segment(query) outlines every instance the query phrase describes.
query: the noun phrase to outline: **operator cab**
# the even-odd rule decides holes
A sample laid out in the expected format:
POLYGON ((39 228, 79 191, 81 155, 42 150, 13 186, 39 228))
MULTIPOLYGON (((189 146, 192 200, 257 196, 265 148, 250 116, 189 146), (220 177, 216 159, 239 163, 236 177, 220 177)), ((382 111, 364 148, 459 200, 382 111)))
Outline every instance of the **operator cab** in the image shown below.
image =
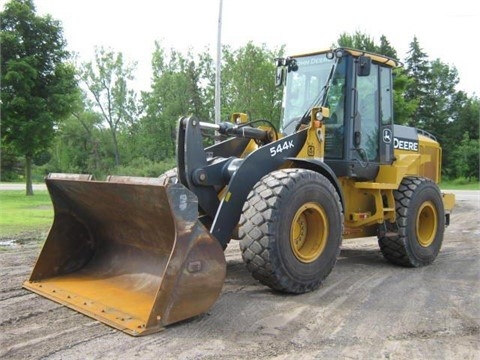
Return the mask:
POLYGON ((398 62, 383 56, 345 48, 339 49, 292 57, 285 59, 279 59, 276 80, 278 85, 285 83, 282 107, 282 133, 288 135, 299 130, 301 125, 309 123, 311 108, 316 107, 328 107, 331 115, 324 120, 325 129, 325 161, 339 177, 352 177, 360 179, 372 180, 376 177, 380 164, 390 164, 393 159, 393 127, 392 70, 398 62))

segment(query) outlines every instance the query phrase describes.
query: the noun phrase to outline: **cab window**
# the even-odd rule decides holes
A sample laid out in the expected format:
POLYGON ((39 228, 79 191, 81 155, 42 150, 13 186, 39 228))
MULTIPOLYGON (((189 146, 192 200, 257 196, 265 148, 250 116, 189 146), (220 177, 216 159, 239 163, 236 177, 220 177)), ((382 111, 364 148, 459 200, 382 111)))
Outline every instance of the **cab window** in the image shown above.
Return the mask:
POLYGON ((357 117, 361 125, 361 138, 360 147, 365 156, 368 161, 379 161, 379 120, 378 111, 379 97, 378 90, 379 66, 375 64, 372 64, 370 74, 367 76, 357 76, 356 83, 358 95, 357 112, 357 117))

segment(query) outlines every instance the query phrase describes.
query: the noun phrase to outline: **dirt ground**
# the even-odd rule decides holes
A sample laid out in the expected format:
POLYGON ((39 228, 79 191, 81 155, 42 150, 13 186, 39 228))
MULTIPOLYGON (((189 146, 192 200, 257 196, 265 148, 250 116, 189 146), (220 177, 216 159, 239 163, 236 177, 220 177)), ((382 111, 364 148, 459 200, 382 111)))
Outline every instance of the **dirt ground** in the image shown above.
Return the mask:
POLYGON ((251 277, 242 262, 237 242, 232 242, 226 250, 228 264, 227 277, 221 296, 208 313, 170 327, 162 332, 143 337, 132 337, 21 288, 22 282, 28 278, 40 249, 40 242, 27 237, 13 242, 2 240, 0 249, 0 358, 9 359, 236 359, 480 359, 480 261, 480 214, 479 192, 460 192, 451 221, 451 226, 447 228, 443 247, 436 261, 430 266, 417 269, 408 269, 391 265, 381 255, 375 238, 349 240, 344 243, 338 263, 322 287, 315 292, 296 296, 278 295, 260 284, 251 277))

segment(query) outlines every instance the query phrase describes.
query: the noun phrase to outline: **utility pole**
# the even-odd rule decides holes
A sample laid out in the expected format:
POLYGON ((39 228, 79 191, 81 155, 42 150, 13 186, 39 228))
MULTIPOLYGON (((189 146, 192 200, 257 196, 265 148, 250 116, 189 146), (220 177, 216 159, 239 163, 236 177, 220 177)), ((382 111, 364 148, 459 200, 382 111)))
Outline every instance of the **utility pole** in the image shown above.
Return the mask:
POLYGON ((221 40, 222 18, 222 14, 223 0, 219 0, 219 15, 218 19, 217 42, 217 50, 216 71, 215 94, 215 123, 219 124, 221 120, 221 60, 221 40))

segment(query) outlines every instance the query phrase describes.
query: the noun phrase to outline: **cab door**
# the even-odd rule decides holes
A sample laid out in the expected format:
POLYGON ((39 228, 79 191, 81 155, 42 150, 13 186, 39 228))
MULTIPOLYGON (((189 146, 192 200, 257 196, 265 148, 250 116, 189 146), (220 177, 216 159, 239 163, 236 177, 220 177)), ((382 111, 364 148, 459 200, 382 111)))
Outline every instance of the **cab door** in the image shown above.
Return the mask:
POLYGON ((391 164, 393 157, 393 118, 391 69, 375 63, 371 63, 369 72, 359 71, 357 65, 354 80, 356 92, 354 104, 354 112, 353 141, 352 166, 354 172, 353 176, 370 180, 375 178, 378 172, 380 164, 391 164))
POLYGON ((353 78, 354 90, 352 116, 353 120, 350 159, 349 158, 351 172, 349 176, 359 179, 372 180, 376 177, 379 170, 380 157, 379 144, 380 119, 379 94, 379 65, 372 63, 369 58, 364 61, 365 57, 359 57, 355 62, 353 78), (360 64, 368 64, 367 69, 360 64))

